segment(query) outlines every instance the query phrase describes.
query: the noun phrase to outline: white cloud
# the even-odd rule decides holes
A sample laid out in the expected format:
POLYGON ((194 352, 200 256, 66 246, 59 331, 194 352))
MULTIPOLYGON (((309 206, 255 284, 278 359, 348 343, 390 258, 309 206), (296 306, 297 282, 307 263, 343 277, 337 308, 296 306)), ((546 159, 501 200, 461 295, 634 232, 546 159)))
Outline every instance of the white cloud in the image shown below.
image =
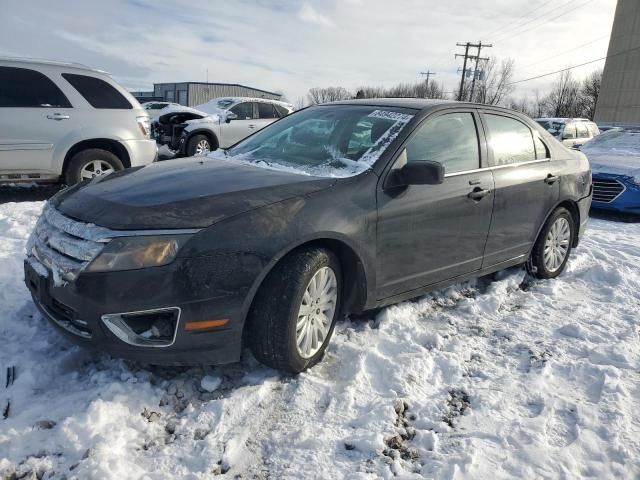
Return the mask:
POLYGON ((315 24, 326 27, 330 27, 334 25, 330 18, 316 11, 310 4, 305 2, 302 6, 298 13, 298 17, 302 20, 309 23, 315 24))
MULTIPOLYGON (((67 0, 54 9, 47 0, 4 0, 0 32, 0 54, 46 58, 85 63, 109 71, 129 88, 150 89, 154 82, 173 81, 205 81, 207 68, 210 81, 244 84, 271 91, 282 90, 292 102, 315 86, 340 85, 352 90, 362 85, 391 86, 400 82, 412 82, 420 80, 419 72, 428 69, 438 73, 433 79, 444 84, 446 92, 457 90, 461 60, 454 57, 457 42, 484 40, 495 45, 481 54, 516 59, 515 80, 526 78, 606 56, 607 39, 559 56, 555 56, 609 33, 616 0, 596 0, 566 16, 553 20, 556 12, 524 26, 531 30, 503 41, 494 32, 526 22, 525 13, 534 10, 530 0, 449 0, 445 2, 426 2, 422 0, 368 0, 364 2, 337 0, 307 0, 302 4, 296 0, 237 0, 233 2, 201 2, 196 8, 191 0, 154 1, 150 0, 111 0, 107 2, 88 2, 84 0, 67 0)), ((553 76, 519 85, 516 95, 523 95, 537 89, 543 94, 555 80, 553 76)), ((587 74, 598 64, 574 70, 577 78, 587 74)), ((554 6, 550 5, 529 16, 535 18, 554 6)))

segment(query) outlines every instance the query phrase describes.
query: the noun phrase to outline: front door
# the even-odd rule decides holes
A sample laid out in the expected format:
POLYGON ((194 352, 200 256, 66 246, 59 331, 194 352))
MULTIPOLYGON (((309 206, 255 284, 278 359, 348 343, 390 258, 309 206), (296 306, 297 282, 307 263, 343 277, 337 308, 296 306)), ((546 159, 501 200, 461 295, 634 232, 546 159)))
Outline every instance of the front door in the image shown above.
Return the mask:
POLYGON ((385 190, 382 184, 378 191, 377 266, 378 299, 383 299, 472 272, 480 269, 491 220, 493 201, 493 177, 491 171, 481 168, 485 155, 484 141, 479 141, 479 117, 471 111, 452 111, 429 118, 415 130, 392 168, 400 168, 405 162, 427 160, 440 162, 445 168, 444 183, 437 185, 413 185, 399 189, 385 190))
POLYGON ((237 116, 237 118, 221 124, 221 136, 220 143, 222 148, 226 148, 238 142, 253 133, 257 128, 256 120, 254 114, 254 102, 241 102, 232 107, 229 111, 237 116))
POLYGON ((32 69, 0 66, 0 171, 6 173, 51 172, 53 152, 57 142, 66 137, 72 128, 71 121, 73 110, 67 98, 51 79, 39 72, 32 69))
POLYGON ((485 261, 483 266, 492 266, 521 257, 525 260, 547 215, 559 199, 560 171, 562 167, 559 163, 551 161, 549 148, 545 145, 538 133, 516 118, 500 114, 486 113, 483 116, 486 125, 490 159, 495 181, 495 193, 493 219, 485 253, 485 261))

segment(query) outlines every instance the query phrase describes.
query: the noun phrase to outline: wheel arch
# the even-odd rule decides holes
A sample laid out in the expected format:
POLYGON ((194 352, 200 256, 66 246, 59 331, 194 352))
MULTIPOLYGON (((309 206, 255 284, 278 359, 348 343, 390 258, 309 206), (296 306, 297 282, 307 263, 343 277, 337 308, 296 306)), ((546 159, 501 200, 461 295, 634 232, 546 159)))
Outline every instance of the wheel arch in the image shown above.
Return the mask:
POLYGON ((218 149, 220 145, 219 146, 219 141, 215 133, 210 130, 200 128, 202 129, 198 129, 191 131, 189 131, 186 137, 184 144, 184 149, 186 154, 187 146, 190 140, 196 135, 204 135, 208 138, 211 143, 212 147, 212 151, 218 149))
POLYGON ((335 237, 324 236, 307 240, 289 247, 281 252, 272 259, 255 282, 245 300, 243 311, 243 316, 246 326, 246 320, 253 306, 256 295, 275 267, 286 258, 293 253, 300 250, 314 247, 327 249, 337 256, 342 270, 342 312, 348 312, 359 313, 363 311, 367 303, 368 289, 371 280, 361 256, 349 242, 335 237))
POLYGON ((119 158, 125 168, 131 167, 131 163, 129 153, 123 144, 113 139, 96 138, 94 139, 89 139, 78 142, 75 144, 66 152, 63 163, 62 175, 66 174, 69 163, 74 156, 84 150, 95 148, 105 150, 111 152, 119 158))
POLYGON ((539 237, 541 232, 551 215, 559 208, 565 208, 570 212, 574 225, 574 234, 572 242, 572 246, 573 248, 577 247, 579 240, 578 234, 580 227, 580 212, 576 201, 569 199, 564 199, 556 204, 553 208, 551 208, 540 225, 537 232, 531 247, 532 250, 539 237))

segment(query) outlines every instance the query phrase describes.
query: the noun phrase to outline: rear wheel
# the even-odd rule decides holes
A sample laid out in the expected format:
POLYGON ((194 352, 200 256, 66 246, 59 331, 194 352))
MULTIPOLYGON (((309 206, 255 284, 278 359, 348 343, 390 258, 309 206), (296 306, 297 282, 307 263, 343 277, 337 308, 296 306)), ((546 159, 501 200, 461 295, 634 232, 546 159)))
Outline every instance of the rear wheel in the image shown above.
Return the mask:
POLYGON ((530 258, 527 264, 527 268, 530 273, 538 278, 546 279, 550 278, 554 278, 561 274, 565 268, 571 252, 575 233, 574 230, 574 222, 570 212, 566 209, 561 207, 554 211, 545 224, 535 244, 530 258))
POLYGON ((318 248, 313 248, 292 253, 274 268, 263 284, 254 301, 248 323, 248 336, 252 352, 259 361, 271 367, 288 372, 298 373, 316 364, 323 356, 332 334, 340 309, 342 279, 339 261, 330 251, 318 248))
POLYGON ((207 136, 201 134, 197 134, 190 138, 188 142, 186 150, 187 156, 203 156, 208 154, 212 149, 211 142, 207 136))
POLYGON ((80 151, 72 157, 67 167, 65 174, 65 184, 72 185, 84 180, 90 179, 99 176, 107 175, 123 169, 124 167, 121 161, 116 155, 109 151, 96 148, 80 151))

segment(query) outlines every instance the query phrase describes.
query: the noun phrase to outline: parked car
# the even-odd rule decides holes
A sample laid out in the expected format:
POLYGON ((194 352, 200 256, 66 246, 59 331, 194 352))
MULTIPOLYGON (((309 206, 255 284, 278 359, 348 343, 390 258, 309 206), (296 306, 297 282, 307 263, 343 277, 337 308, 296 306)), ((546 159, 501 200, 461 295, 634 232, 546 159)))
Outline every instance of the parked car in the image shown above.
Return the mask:
POLYGON ((553 135, 565 145, 569 147, 578 147, 589 141, 600 133, 598 126, 593 122, 587 119, 575 118, 540 118, 535 120, 544 128, 553 135))
POLYGON ((160 145, 166 145, 180 156, 204 155, 218 148, 227 148, 269 124, 289 114, 293 109, 291 105, 279 101, 256 98, 234 97, 226 97, 214 99, 193 109, 186 107, 172 109, 169 113, 161 115, 152 125, 153 136, 160 145))
POLYGON ((502 108, 445 101, 414 99, 378 99, 348 101, 311 107, 289 115, 229 149, 211 153, 210 158, 158 163, 141 169, 122 172, 60 192, 47 204, 28 243, 24 279, 43 315, 76 342, 128 358, 160 364, 214 364, 238 361, 242 346, 247 344, 262 363, 290 372, 302 371, 320 360, 340 314, 368 310, 422 295, 427 291, 524 263, 536 278, 554 278, 562 272, 586 225, 591 199, 591 176, 587 159, 580 152, 567 149, 527 116, 502 108))
POLYGON ((152 101, 150 102, 146 102, 140 105, 148 112, 151 119, 156 118, 165 113, 167 113, 167 107, 181 107, 181 105, 177 103, 169 102, 152 101))
POLYGON ((36 182, 61 180, 70 185, 81 180, 111 173, 127 167, 146 165, 155 161, 158 146, 150 138, 149 117, 133 97, 107 74, 81 65, 21 59, 0 58, 0 182, 36 182))
POLYGON ((602 134, 581 148, 582 152, 587 156, 591 164, 594 190, 592 207, 598 209, 613 210, 625 213, 640 214, 640 130, 611 130, 602 134))

